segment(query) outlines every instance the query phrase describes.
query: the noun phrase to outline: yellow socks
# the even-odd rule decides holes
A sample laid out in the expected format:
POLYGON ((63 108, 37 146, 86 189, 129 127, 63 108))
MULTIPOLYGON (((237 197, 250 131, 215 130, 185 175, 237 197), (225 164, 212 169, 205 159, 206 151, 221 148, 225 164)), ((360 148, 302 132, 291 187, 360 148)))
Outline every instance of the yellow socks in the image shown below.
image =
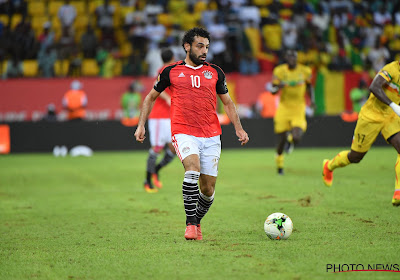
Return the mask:
MULTIPOLYGON (((346 150, 348 151, 343 151, 336 155, 333 159, 329 161, 328 165, 328 169, 332 171, 337 168, 340 167, 344 167, 350 164, 350 162, 347 155, 350 151, 346 150)), ((400 171, 400 166, 399 169, 400 171)))
POLYGON ((395 190, 400 190, 400 181, 399 183, 400 177, 400 153, 399 155, 398 153, 397 158, 395 166, 395 173, 396 177, 395 184, 395 190))
POLYGON ((276 154, 275 159, 277 167, 278 168, 283 168, 284 164, 284 155, 282 154, 280 155, 276 154))
POLYGON ((287 140, 289 143, 293 143, 293 137, 292 133, 288 133, 287 138, 287 140))

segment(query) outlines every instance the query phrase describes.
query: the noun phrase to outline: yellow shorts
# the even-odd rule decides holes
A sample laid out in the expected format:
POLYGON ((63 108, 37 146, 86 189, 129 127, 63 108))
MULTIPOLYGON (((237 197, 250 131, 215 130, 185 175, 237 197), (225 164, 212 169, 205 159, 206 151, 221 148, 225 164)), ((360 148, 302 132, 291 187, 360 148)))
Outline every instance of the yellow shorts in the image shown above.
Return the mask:
POLYGON ((275 134, 279 134, 288 131, 292 130, 294 127, 298 127, 302 129, 304 133, 305 132, 307 128, 307 123, 306 119, 305 112, 304 110, 296 110, 296 111, 284 109, 278 109, 274 118, 274 130, 275 134))
POLYGON ((385 140, 397 133, 400 132, 400 119, 394 112, 382 121, 377 121, 361 114, 359 116, 354 133, 351 148, 354 151, 363 153, 367 152, 375 141, 379 133, 381 133, 385 140))

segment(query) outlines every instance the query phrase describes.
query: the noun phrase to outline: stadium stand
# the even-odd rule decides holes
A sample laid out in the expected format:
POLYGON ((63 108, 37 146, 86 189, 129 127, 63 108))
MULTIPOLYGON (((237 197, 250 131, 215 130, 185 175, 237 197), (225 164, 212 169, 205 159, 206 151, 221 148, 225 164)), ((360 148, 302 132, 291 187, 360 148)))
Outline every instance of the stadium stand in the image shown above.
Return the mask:
MULTIPOLYGON (((83 57, 81 38, 88 26, 93 27, 98 41, 98 51, 105 49, 125 71, 113 71, 125 75, 148 74, 148 66, 145 61, 146 54, 151 48, 169 46, 175 50, 178 57, 182 57, 179 40, 185 30, 200 25, 212 30, 228 30, 222 39, 228 47, 223 57, 215 56, 216 61, 228 73, 241 71, 239 65, 256 58, 261 72, 269 71, 282 60, 281 51, 288 48, 297 48, 299 55, 299 62, 309 65, 316 69, 324 68, 336 71, 350 70, 358 72, 373 71, 379 60, 387 61, 399 58, 400 42, 400 1, 332 0, 310 0, 306 1, 284 0, 217 1, 211 0, 186 1, 182 0, 119 0, 71 0, 70 4, 75 8, 77 15, 69 32, 78 48, 78 56, 83 57), (106 4, 112 12, 111 18, 100 18, 106 4), (127 65, 133 61, 140 66, 131 67, 127 65), (110 24, 108 28, 104 28, 103 24, 110 24), (139 69, 132 73, 131 68, 139 69)), ((62 59, 59 47, 63 34, 58 12, 65 2, 60 0, 26 0, 25 11, 10 11, 0 14, 0 23, 3 27, 0 38, 6 44, 0 44, 0 60, 6 60, 15 55, 21 60, 36 59, 43 44, 50 44, 57 50, 58 60, 62 59), (35 41, 29 44, 38 46, 35 55, 29 57, 17 46, 25 35, 21 34, 33 32, 35 41), (50 33, 55 36, 50 43, 41 37, 44 25, 50 26, 50 33)), ((87 65, 94 65, 93 61, 82 63, 82 75, 102 75, 100 68, 101 61, 96 56, 97 68, 90 70, 87 65)), ((60 68, 57 62, 55 72, 56 77, 68 75, 60 68)), ((75 57, 66 57, 68 61, 75 57)), ((34 72, 28 71, 31 77, 34 72)))

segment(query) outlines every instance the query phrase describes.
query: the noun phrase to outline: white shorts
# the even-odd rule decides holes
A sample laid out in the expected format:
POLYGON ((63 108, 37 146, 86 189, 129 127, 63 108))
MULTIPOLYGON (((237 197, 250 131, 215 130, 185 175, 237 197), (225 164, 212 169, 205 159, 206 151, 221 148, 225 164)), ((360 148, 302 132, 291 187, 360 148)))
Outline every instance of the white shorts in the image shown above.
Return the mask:
POLYGON ((221 151, 221 146, 220 135, 208 138, 191 136, 192 135, 181 134, 177 134, 172 137, 172 142, 175 148, 177 154, 182 162, 187 156, 194 154, 198 155, 200 159, 200 173, 203 174, 212 176, 217 177, 218 173, 218 165, 220 157, 221 151))
POLYGON ((166 144, 171 142, 171 123, 170 119, 149 119, 148 121, 148 125, 150 141, 151 146, 160 149, 162 149, 165 145, 166 144))

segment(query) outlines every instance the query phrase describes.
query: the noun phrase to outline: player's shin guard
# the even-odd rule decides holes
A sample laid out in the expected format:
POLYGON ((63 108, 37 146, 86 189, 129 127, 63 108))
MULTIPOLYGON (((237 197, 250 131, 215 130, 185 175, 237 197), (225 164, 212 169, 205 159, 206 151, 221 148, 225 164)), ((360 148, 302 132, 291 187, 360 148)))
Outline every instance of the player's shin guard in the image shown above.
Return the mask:
POLYGON ((350 162, 348 158, 349 150, 345 151, 343 151, 337 154, 333 159, 329 161, 328 165, 328 169, 331 171, 332 171, 337 168, 342 167, 344 167, 350 164, 350 162))
POLYGON ((171 150, 167 148, 165 151, 165 154, 163 158, 156 167, 155 172, 156 173, 163 167, 171 162, 175 156, 175 155, 171 150))
POLYGON ((214 200, 214 196, 215 192, 211 195, 213 196, 207 196, 202 193, 199 194, 198 200, 196 208, 196 213, 197 223, 200 224, 201 220, 206 214, 210 208, 214 200))
POLYGON ((186 216, 186 224, 190 224, 195 225, 197 224, 196 211, 196 207, 198 199, 199 193, 198 184, 198 180, 201 172, 193 171, 186 171, 182 187, 183 199, 186 216))

